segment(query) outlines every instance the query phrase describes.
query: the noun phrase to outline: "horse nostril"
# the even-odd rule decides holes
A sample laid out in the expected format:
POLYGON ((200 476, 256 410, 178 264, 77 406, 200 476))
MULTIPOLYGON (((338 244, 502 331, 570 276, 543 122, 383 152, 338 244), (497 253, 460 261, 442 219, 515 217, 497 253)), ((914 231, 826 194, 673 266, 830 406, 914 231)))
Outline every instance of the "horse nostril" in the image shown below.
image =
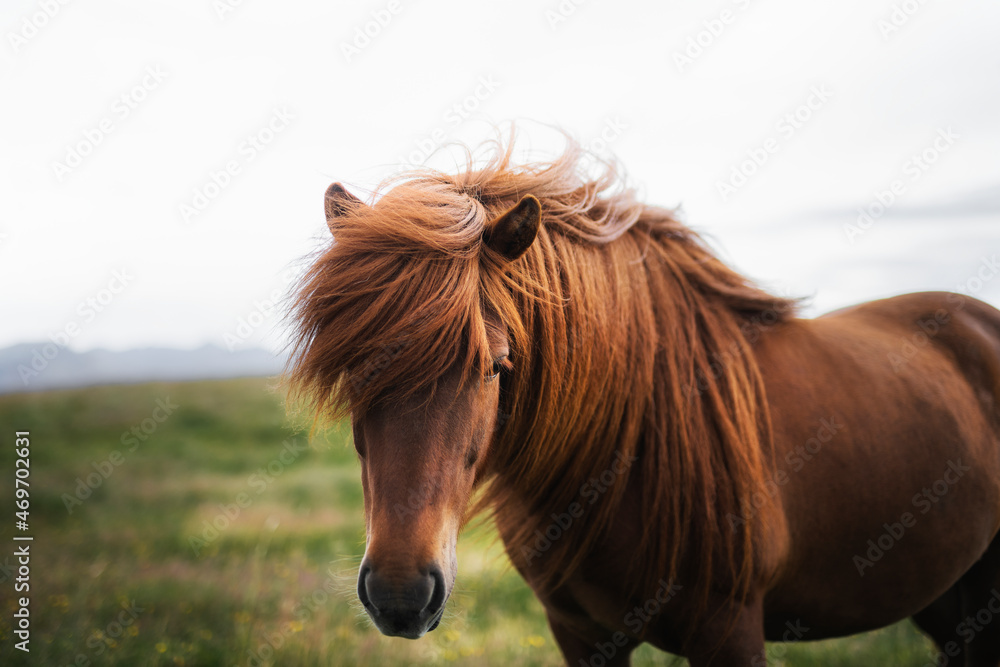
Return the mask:
POLYGON ((432 592, 429 600, 424 610, 433 616, 439 612, 443 606, 446 592, 444 578, 442 572, 437 566, 431 566, 428 577, 429 576, 431 580, 430 585, 432 592))
POLYGON ((360 568, 358 583, 358 596, 363 605, 371 614, 378 614, 378 609, 372 605, 367 589, 367 580, 368 576, 371 571, 371 567, 366 563, 360 568))

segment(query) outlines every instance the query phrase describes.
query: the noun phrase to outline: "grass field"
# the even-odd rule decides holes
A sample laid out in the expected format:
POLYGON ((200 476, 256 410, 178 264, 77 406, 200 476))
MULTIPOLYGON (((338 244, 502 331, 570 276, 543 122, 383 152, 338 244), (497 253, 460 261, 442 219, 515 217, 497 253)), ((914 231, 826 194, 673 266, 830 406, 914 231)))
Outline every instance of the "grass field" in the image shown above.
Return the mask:
MULTIPOLYGON (((0 425, 6 445, 0 451, 0 540, 0 665, 377 665, 392 666, 429 664, 542 666, 562 664, 539 604, 507 564, 492 534, 484 528, 467 532, 459 542, 459 576, 446 619, 440 628, 417 642, 382 637, 364 618, 354 593, 356 569, 363 552, 362 496, 357 465, 344 430, 319 435, 310 443, 305 432, 285 420, 282 399, 262 379, 111 387, 0 397, 0 425), (31 430, 31 555, 31 654, 15 650, 12 622, 16 603, 13 589, 14 431, 31 430)), ((933 646, 907 622, 884 630, 846 639, 769 647, 771 665, 923 665, 932 663, 933 646)), ((633 665, 687 664, 645 646, 635 654, 633 665)))

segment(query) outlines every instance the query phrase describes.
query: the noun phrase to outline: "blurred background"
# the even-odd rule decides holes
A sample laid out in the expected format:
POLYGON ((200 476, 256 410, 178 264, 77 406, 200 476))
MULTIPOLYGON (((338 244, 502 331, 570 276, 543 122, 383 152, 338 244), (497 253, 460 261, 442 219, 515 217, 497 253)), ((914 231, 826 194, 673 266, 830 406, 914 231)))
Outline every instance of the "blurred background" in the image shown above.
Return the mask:
MULTIPOLYGON (((466 536, 453 620, 422 644, 382 639, 351 608, 354 568, 363 550, 360 487, 344 428, 309 436, 307 425, 286 416, 275 380, 288 338, 281 305, 312 252, 328 240, 320 199, 327 184, 339 180, 363 198, 398 169, 425 163, 451 170, 461 156, 448 145, 493 139, 495 126, 516 120, 523 159, 551 159, 564 145, 560 127, 600 156, 615 157, 644 201, 675 208, 736 268, 778 294, 809 297, 806 316, 892 294, 929 289, 958 291, 1000 306, 1000 5, 988 2, 730 0, 703 2, 545 0, 482 4, 429 0, 264 3, 259 0, 112 2, 6 1, 0 9, 0 119, 0 425, 33 432, 34 628, 30 657, 14 651, 8 613, 0 621, 0 662, 7 664, 121 664, 559 664, 538 605, 507 568, 487 526, 466 536), (141 609, 126 626, 116 620, 132 601, 141 609)), ((861 641, 879 646, 894 664, 924 664, 931 649, 907 625, 860 638, 789 649, 771 660, 791 664, 851 664, 861 641)), ((13 454, 3 450, 2 503, 13 507, 13 454)), ((0 601, 13 605, 10 563, 0 551, 0 601)), ((665 664, 667 656, 641 653, 636 664, 665 664)), ((0 536, 9 543, 13 521, 3 521, 0 536)))

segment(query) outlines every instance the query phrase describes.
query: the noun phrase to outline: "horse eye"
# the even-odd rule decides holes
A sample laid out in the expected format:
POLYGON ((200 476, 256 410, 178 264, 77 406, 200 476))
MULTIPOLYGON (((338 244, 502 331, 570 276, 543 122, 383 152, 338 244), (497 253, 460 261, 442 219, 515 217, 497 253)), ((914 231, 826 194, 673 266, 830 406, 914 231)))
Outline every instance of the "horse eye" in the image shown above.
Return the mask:
POLYGON ((489 381, 495 380, 503 369, 509 366, 506 355, 494 359, 490 374, 485 380, 489 381))

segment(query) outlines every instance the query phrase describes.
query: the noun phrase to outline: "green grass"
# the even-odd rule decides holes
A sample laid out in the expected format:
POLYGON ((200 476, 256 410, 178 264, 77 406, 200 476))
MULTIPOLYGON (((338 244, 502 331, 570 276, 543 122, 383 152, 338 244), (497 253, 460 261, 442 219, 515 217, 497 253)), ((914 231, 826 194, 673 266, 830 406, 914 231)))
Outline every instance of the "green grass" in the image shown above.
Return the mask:
MULTIPOLYGON (((0 425, 5 443, 12 444, 14 430, 31 431, 31 654, 14 650, 12 615, 16 605, 11 578, 0 572, 0 665, 417 665, 426 664, 547 666, 562 664, 539 603, 508 565, 490 531, 482 528, 465 533, 459 545, 459 577, 443 627, 417 642, 382 637, 364 618, 354 593, 356 569, 363 554, 362 498, 357 464, 343 428, 324 433, 309 443, 304 431, 287 421, 281 400, 262 379, 113 387, 0 397, 0 425), (158 398, 179 406, 151 432, 130 452, 129 430, 152 418, 158 398), (90 475, 94 488, 68 511, 66 501, 90 475), (204 532, 214 520, 222 530, 204 532)), ((932 645, 907 622, 848 639, 770 647, 771 665, 925 665, 932 645)), ((5 518, 0 524, 0 564, 12 564, 13 446, 0 447, 0 504, 5 518)), ((633 665, 686 664, 645 646, 634 654, 633 665)))

